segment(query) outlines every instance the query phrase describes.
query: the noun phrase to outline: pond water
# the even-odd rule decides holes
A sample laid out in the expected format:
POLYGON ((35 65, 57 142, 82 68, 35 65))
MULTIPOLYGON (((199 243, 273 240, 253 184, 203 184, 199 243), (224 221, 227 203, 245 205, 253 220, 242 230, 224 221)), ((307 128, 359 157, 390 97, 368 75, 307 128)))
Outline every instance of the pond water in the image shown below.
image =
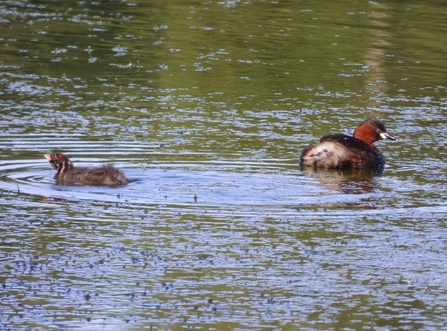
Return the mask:
POLYGON ((447 7, 444 3, 390 2, 199 1, 166 1, 155 4, 148 1, 74 1, 70 3, 21 0, 0 3, 0 97, 1 156, 0 165, 0 330, 175 330, 186 329, 223 330, 372 329, 383 330, 446 329, 447 287, 445 253, 447 246, 447 151, 447 61, 447 7), (330 172, 311 174, 300 171, 298 164, 301 151, 327 133, 351 133, 358 123, 373 116, 382 119, 397 140, 377 142, 388 164, 382 174, 330 172), (43 153, 63 152, 77 165, 98 165, 112 162, 130 178, 130 185, 114 187, 59 185, 43 153))

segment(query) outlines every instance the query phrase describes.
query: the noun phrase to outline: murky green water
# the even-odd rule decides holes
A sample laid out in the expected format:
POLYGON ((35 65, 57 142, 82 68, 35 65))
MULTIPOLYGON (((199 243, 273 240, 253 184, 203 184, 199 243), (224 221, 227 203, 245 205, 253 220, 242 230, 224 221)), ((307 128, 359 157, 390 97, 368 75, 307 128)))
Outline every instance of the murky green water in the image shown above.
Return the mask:
POLYGON ((178 330, 186 328, 208 330, 284 330, 313 329, 438 330, 446 328, 447 283, 445 278, 447 166, 446 161, 447 110, 446 19, 447 7, 441 3, 386 2, 265 2, 211 1, 199 2, 99 1, 93 2, 5 1, 0 4, 0 131, 0 230, 0 330, 178 330), (379 116, 398 140, 378 143, 388 163, 382 176, 343 173, 305 174, 297 167, 300 151, 326 133, 351 133, 359 121, 379 116), (42 154, 62 150, 78 165, 95 165, 114 162, 133 182, 123 187, 62 186, 53 181, 54 172, 42 154))

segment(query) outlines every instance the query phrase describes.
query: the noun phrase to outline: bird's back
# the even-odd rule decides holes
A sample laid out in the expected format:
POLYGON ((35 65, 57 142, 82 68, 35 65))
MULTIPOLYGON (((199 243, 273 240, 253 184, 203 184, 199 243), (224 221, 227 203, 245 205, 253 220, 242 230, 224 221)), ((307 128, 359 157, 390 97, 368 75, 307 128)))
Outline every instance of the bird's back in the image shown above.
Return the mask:
POLYGON ((362 141, 353 137, 341 134, 331 134, 321 138, 320 142, 304 150, 301 159, 301 167, 310 167, 322 169, 341 168, 381 167, 383 167, 384 163, 383 157, 379 150, 374 147, 369 146, 362 141))

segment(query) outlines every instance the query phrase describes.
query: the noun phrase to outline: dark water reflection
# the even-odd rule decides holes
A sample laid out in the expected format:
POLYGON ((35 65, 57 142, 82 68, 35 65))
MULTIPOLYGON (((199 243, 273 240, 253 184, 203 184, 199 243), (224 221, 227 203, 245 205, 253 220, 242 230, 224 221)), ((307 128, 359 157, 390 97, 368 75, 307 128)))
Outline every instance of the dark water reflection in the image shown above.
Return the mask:
POLYGON ((320 170, 308 168, 302 171, 308 176, 316 179, 320 185, 327 188, 345 193, 364 193, 373 191, 375 184, 375 178, 381 176, 383 173, 383 169, 336 169, 320 170))
POLYGON ((443 4, 330 2, 295 3, 185 2, 79 2, 5 1, 0 4, 1 45, 0 109, 0 232, 0 330, 45 330, 49 329, 114 330, 202 328, 222 330, 247 329, 291 330, 300 329, 444 329, 447 322, 443 308, 447 303, 445 268, 447 196, 445 62, 446 9, 443 4), (398 141, 378 144, 388 163, 382 174, 359 172, 302 173, 297 164, 301 150, 327 133, 351 133, 358 123, 369 117, 380 117, 398 141), (78 165, 97 165, 113 161, 133 182, 118 187, 70 186, 57 185, 53 179, 54 172, 42 154, 62 150, 78 165))

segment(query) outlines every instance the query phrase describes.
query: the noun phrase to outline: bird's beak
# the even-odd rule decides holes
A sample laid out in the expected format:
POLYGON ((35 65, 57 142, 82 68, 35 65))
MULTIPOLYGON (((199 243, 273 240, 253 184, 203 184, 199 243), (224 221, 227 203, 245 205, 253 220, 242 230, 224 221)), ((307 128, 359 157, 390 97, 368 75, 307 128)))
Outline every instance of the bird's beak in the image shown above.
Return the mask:
POLYGON ((396 140, 396 138, 388 133, 386 132, 382 132, 381 134, 380 132, 380 137, 383 139, 396 140))

